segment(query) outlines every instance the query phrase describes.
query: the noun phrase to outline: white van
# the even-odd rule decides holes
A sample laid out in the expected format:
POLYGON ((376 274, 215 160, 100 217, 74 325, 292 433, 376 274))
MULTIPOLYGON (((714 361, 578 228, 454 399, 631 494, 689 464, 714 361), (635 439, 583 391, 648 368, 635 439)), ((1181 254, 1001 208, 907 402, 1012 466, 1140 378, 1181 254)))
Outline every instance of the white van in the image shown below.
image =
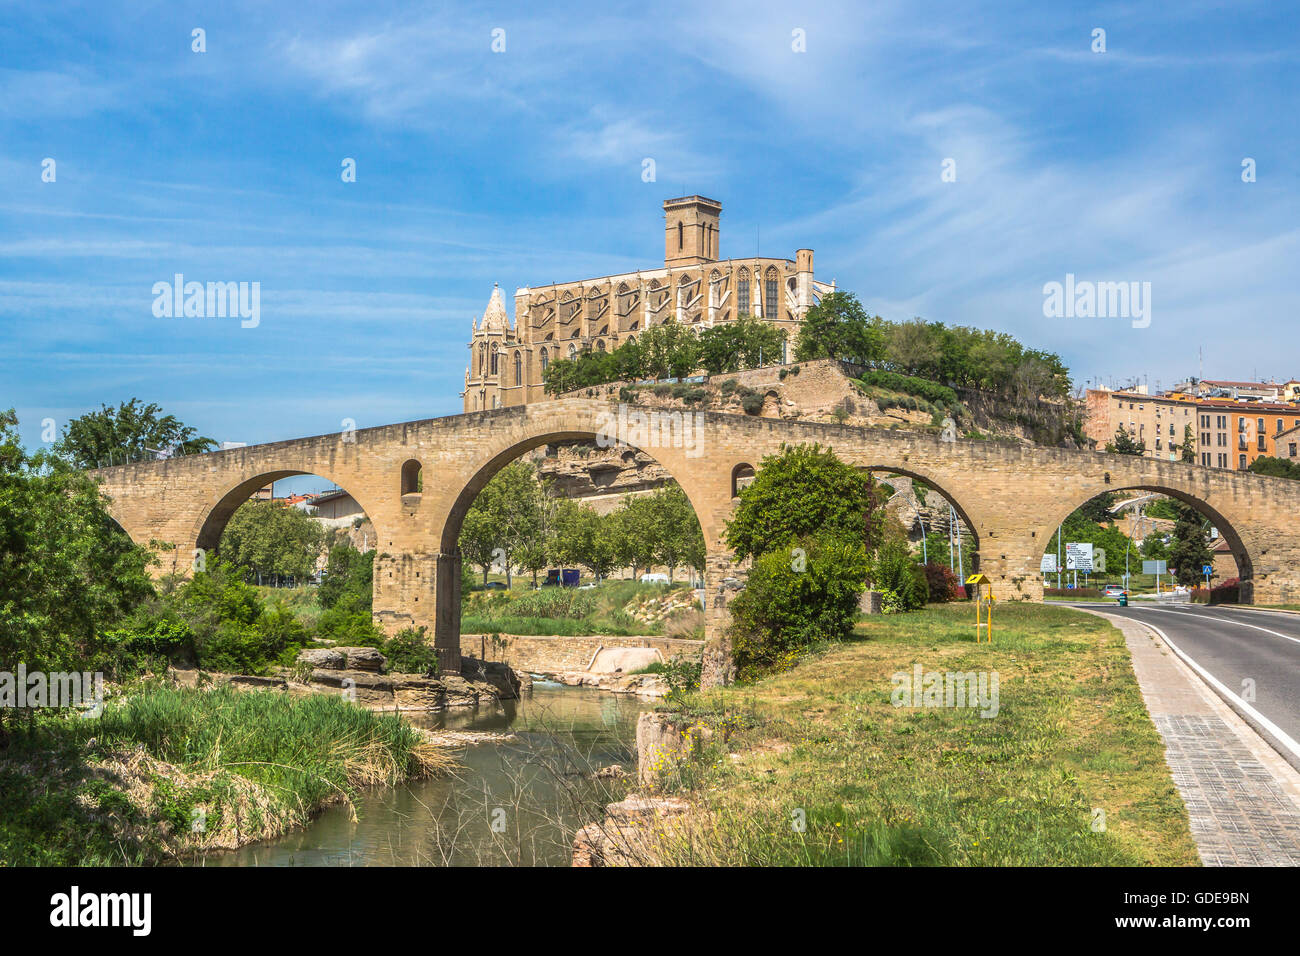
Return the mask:
POLYGON ((656 583, 669 584, 669 578, 666 573, 643 573, 639 579, 641 583, 656 583))

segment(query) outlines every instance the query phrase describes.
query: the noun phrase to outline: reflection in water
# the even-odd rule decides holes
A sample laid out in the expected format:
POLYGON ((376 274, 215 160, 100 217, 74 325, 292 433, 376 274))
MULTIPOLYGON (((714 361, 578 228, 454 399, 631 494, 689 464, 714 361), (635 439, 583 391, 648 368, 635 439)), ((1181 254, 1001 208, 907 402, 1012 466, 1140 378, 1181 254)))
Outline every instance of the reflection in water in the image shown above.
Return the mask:
POLYGON ((491 708, 405 715, 412 724, 435 729, 511 732, 519 738, 512 742, 479 744, 465 748, 457 775, 367 791, 356 799, 356 823, 345 805, 327 809, 309 826, 274 842, 207 856, 196 865, 568 865, 575 829, 597 818, 604 803, 619 797, 606 782, 592 779, 592 772, 618 762, 632 770, 636 718, 642 706, 634 699, 586 689, 538 687, 532 697, 491 708))

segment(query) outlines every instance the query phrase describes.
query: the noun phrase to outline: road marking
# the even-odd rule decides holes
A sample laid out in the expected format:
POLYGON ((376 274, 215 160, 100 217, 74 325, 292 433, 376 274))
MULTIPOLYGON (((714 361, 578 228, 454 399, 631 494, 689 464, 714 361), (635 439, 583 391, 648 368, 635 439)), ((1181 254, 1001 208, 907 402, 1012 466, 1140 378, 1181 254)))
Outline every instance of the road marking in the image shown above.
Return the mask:
POLYGON ((1300 759, 1300 744, 1232 691, 1178 647, 1160 628, 1153 624, 1140 622, 1156 632, 1174 652, 1210 685, 1253 718, 1282 745, 1300 759))
MULTIPOLYGON (((1246 623, 1227 617, 1222 617, 1202 612, 1185 611, 1183 615, 1190 614, 1194 617, 1204 616, 1211 620, 1237 626, 1259 630, 1295 643, 1300 644, 1300 638, 1289 635, 1256 625, 1246 623)), ((1174 612, 1166 608, 1151 608, 1146 610, 1164 611, 1177 614, 1181 612, 1174 612)))

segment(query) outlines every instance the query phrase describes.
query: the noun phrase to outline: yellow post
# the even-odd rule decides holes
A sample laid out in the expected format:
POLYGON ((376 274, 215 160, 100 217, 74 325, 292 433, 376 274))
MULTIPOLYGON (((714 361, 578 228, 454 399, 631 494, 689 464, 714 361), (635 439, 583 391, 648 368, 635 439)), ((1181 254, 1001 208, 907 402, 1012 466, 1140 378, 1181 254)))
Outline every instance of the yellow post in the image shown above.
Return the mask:
POLYGON ((976 643, 981 642, 981 629, 983 629, 983 638, 991 644, 992 627, 991 623, 994 598, 990 580, 981 573, 975 573, 968 577, 966 585, 975 587, 975 593, 974 598, 977 612, 976 629, 976 643), (983 585, 988 585, 988 593, 986 598, 983 593, 983 585))

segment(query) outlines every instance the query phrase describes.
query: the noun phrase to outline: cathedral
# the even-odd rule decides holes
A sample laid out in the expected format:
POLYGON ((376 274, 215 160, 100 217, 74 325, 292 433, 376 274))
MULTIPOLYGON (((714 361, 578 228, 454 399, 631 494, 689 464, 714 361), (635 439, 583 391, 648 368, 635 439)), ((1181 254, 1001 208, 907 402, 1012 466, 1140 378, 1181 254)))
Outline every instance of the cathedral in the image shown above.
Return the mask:
POLYGON ((719 260, 721 203, 698 195, 664 201, 665 249, 663 265, 631 273, 516 290, 513 325, 499 287, 494 289, 482 319, 473 324, 462 405, 466 412, 520 405, 544 399, 543 374, 551 361, 573 357, 587 350, 606 351, 633 340, 645 329, 673 322, 700 330, 747 313, 787 330, 790 343, 805 312, 836 287, 813 279, 813 250, 797 249, 794 260, 759 257, 719 260))

